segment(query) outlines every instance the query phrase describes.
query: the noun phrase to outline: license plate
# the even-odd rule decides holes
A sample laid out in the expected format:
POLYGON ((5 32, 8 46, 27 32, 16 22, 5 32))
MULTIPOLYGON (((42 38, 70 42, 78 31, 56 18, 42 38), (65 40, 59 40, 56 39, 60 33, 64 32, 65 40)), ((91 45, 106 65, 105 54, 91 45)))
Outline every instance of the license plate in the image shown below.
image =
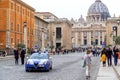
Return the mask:
POLYGON ((44 67, 44 65, 42 64, 40 64, 39 67, 44 67))

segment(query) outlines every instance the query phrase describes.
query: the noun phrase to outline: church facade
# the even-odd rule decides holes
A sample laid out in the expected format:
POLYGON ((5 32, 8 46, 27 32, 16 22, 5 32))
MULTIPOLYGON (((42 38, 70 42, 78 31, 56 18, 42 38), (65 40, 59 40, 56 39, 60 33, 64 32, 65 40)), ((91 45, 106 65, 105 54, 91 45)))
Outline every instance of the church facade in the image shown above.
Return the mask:
POLYGON ((104 3, 103 4, 101 0, 96 0, 89 8, 87 13, 86 20, 86 22, 83 17, 82 19, 82 16, 76 21, 72 19, 71 20, 72 24, 73 22, 72 34, 73 32, 72 37, 72 46, 75 47, 96 47, 94 46, 99 47, 101 47, 105 45, 106 35, 106 22, 107 20, 110 16, 109 11, 106 5, 104 3))

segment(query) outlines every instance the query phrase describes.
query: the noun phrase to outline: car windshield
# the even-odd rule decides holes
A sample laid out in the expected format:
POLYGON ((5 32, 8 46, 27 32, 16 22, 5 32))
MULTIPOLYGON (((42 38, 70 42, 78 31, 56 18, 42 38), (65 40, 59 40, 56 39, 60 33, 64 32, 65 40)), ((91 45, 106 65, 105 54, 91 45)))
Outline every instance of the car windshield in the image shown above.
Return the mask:
POLYGON ((48 59, 48 55, 47 54, 43 54, 35 53, 31 55, 30 58, 31 59, 48 59))

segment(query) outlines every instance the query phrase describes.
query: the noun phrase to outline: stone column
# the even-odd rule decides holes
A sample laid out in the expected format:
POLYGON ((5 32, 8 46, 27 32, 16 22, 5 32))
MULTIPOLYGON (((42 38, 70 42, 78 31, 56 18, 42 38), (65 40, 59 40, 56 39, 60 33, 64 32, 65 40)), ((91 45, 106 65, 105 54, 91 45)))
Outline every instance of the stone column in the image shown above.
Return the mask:
POLYGON ((87 45, 91 45, 91 32, 87 32, 87 45))
POLYGON ((101 45, 100 42, 101 41, 100 38, 100 32, 98 32, 98 45, 100 46, 101 45))
POLYGON ((102 44, 104 42, 105 36, 105 32, 102 32, 102 44))
POLYGON ((78 45, 78 33, 76 31, 75 36, 75 47, 79 46, 78 45))
POLYGON ((81 45, 83 45, 83 40, 84 40, 83 36, 83 32, 81 32, 81 45))

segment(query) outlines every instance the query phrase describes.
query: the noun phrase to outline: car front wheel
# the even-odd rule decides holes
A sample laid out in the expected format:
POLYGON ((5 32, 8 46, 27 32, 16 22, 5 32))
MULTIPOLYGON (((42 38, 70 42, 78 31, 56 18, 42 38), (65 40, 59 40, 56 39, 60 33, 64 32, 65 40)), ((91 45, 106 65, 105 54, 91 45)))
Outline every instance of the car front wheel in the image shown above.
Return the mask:
POLYGON ((30 70, 25 70, 26 72, 30 72, 30 70))
POLYGON ((52 70, 52 66, 51 65, 50 70, 52 70))

